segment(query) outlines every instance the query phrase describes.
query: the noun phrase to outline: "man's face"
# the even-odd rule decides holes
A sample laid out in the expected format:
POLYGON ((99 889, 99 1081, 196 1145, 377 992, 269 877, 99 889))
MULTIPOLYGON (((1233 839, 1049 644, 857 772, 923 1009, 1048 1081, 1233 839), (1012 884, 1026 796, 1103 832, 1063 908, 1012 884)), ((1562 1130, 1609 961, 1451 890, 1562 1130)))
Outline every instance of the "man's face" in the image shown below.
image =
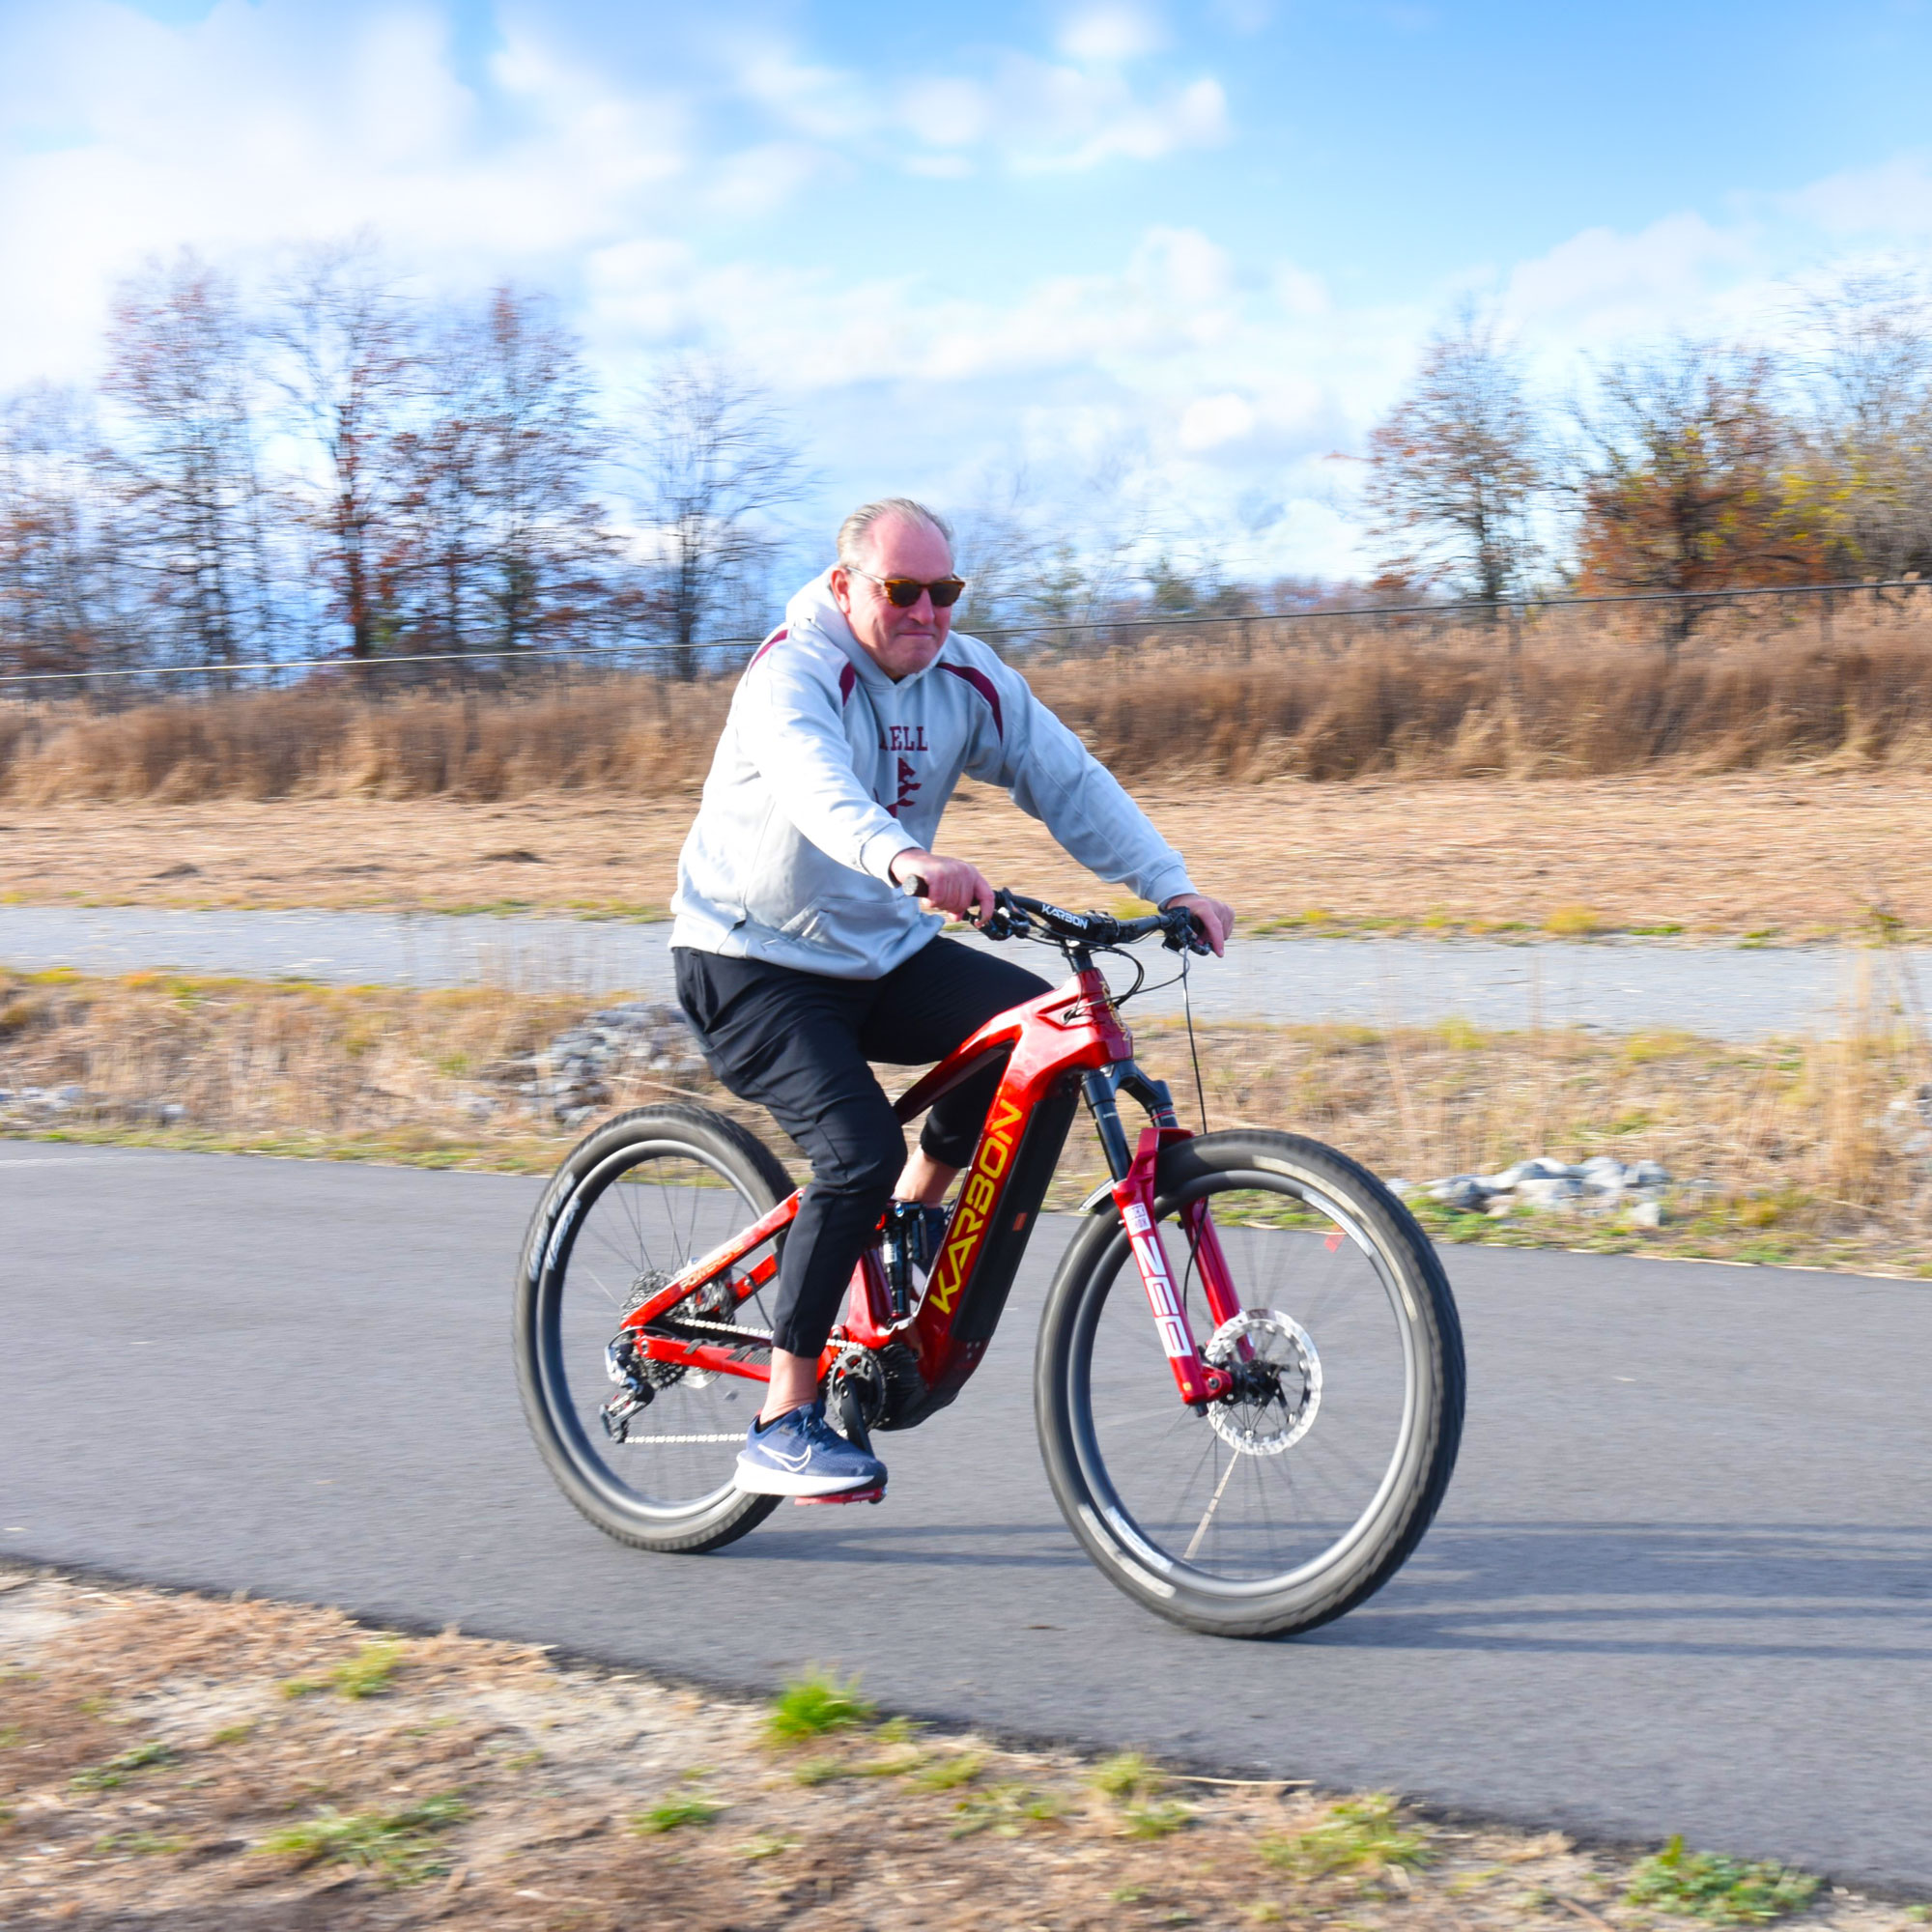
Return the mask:
POLYGON ((951 546, 936 529, 889 515, 871 526, 862 572, 838 566, 832 573, 829 584, 857 640, 887 675, 897 680, 923 668, 935 659, 951 629, 952 609, 936 609, 925 592, 909 609, 896 608, 878 580, 901 577, 927 583, 952 574, 951 546))

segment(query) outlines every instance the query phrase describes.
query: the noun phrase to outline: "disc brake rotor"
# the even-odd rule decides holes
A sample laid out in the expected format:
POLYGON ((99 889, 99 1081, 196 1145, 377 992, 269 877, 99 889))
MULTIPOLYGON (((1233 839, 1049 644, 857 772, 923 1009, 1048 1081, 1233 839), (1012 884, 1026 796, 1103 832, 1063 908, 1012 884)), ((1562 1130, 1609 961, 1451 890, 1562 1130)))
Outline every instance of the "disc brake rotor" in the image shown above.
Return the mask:
POLYGON ((1290 1317, 1275 1310, 1247 1310, 1219 1325, 1202 1352, 1206 1361, 1234 1378, 1234 1393, 1208 1406, 1208 1418, 1215 1433, 1241 1454, 1279 1456, 1299 1441, 1313 1424, 1320 1406, 1322 1383, 1321 1364, 1310 1335, 1290 1317))
MULTIPOLYGON (((738 1305, 727 1278, 711 1283, 668 1311, 668 1319, 675 1321, 681 1314, 711 1323, 734 1323, 738 1305)), ((683 1380, 692 1388, 703 1387, 716 1378, 713 1372, 681 1364, 662 1362, 644 1356, 639 1352, 639 1365, 647 1381, 654 1389, 664 1389, 683 1380)), ((621 1313, 626 1318, 657 1294, 673 1277, 671 1271, 660 1270, 639 1276, 621 1313)))

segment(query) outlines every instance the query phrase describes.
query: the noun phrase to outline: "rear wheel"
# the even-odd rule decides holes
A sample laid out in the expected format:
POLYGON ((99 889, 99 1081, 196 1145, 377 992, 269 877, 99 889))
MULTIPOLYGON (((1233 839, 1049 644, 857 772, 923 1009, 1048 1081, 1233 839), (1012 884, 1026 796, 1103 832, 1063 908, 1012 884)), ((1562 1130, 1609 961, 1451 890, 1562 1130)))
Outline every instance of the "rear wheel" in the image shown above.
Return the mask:
POLYGON ((1244 1129, 1176 1143, 1159 1159, 1156 1214, 1170 1267, 1202 1352, 1236 1377, 1234 1396, 1197 1412, 1180 1403, 1117 1209, 1110 1208, 1078 1235, 1058 1271, 1043 1319, 1035 1372, 1037 1419, 1051 1487, 1070 1527, 1106 1576, 1152 1611, 1192 1629, 1228 1635, 1267 1636, 1310 1629, 1358 1605, 1399 1569, 1433 1519, 1453 1470, 1463 1411, 1463 1351, 1452 1293, 1431 1243, 1406 1210, 1370 1173, 1332 1150, 1289 1134, 1244 1129), (1243 1311, 1217 1332, 1180 1217, 1196 1202, 1209 1207, 1243 1311))
MULTIPOLYGON (((790 1180, 774 1156, 735 1122, 701 1107, 663 1106, 619 1115, 588 1135, 562 1162, 529 1227, 516 1283, 514 1341, 520 1394, 536 1447, 564 1493, 588 1520, 621 1543, 660 1551, 708 1551, 745 1534, 775 1508, 778 1498, 742 1493, 734 1484, 735 1461, 765 1386, 752 1379, 631 1358, 633 1407, 623 1414, 627 1385, 614 1379, 606 1358, 626 1315, 677 1272, 746 1228, 791 1192, 790 1180)), ((715 1283, 669 1312, 669 1320, 728 1345, 728 1329, 744 1329, 750 1352, 769 1347, 769 1290, 739 1302, 715 1283)))

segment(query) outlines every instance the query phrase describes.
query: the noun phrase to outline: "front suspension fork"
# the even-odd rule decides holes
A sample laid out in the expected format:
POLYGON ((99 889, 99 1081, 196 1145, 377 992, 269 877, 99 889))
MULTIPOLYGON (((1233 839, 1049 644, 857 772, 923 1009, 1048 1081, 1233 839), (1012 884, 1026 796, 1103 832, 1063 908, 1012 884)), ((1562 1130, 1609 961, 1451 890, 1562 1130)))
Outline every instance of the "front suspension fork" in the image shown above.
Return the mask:
MULTIPOLYGON (((1084 1077, 1083 1090, 1098 1130, 1114 1180, 1112 1196, 1120 1209, 1160 1341, 1183 1402, 1198 1407, 1232 1392, 1233 1377, 1204 1360, 1188 1321, 1184 1299, 1172 1281, 1154 1210, 1157 1161, 1162 1147, 1193 1138, 1189 1130, 1179 1127, 1166 1084, 1149 1079, 1130 1061, 1084 1077), (1147 1107, 1151 1120, 1130 1153, 1116 1096, 1122 1088, 1147 1107)), ((1199 1269, 1208 1308, 1217 1326, 1239 1313, 1240 1303, 1205 1199, 1188 1205, 1180 1213, 1194 1267, 1199 1269)))

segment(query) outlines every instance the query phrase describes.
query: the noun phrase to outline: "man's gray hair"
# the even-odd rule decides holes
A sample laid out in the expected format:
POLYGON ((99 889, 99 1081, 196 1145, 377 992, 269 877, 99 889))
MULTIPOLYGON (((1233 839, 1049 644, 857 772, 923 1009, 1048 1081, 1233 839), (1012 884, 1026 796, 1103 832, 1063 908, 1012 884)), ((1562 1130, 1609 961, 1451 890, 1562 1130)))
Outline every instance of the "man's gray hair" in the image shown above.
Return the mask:
POLYGON ((910 497, 893 497, 869 502, 853 511, 842 523, 838 533, 837 557, 841 567, 863 569, 871 528, 883 519, 894 518, 937 531, 951 546, 953 530, 943 517, 910 497))

